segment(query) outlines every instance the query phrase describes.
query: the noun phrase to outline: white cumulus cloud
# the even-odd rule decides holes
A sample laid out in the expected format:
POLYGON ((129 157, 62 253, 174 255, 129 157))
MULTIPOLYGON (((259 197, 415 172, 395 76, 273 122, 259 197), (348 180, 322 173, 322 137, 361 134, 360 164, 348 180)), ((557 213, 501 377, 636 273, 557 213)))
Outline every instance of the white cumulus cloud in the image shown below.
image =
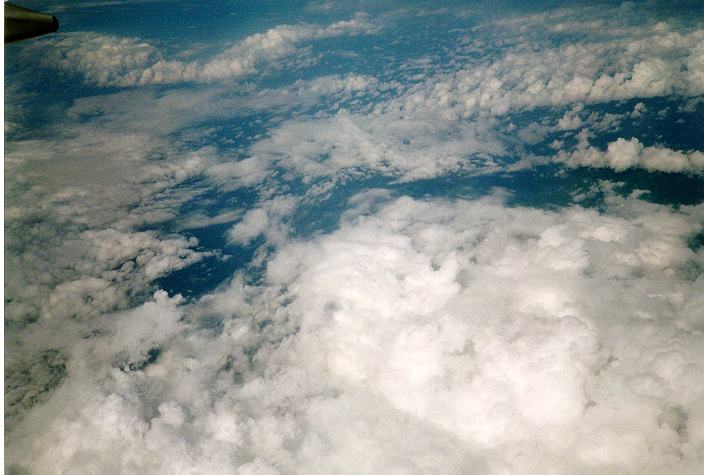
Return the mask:
POLYGON ((299 45, 306 41, 372 33, 378 29, 365 15, 359 14, 350 19, 335 22, 327 26, 303 25, 280 25, 261 33, 256 33, 241 40, 214 56, 200 61, 185 61, 166 58, 158 48, 137 38, 124 38, 91 33, 64 34, 57 39, 47 40, 42 46, 41 60, 46 65, 83 75, 86 82, 100 86, 125 87, 149 84, 192 82, 209 82, 240 78, 272 67, 276 62, 294 58, 299 54, 299 45))
POLYGON ((636 138, 626 139, 620 138, 608 144, 606 150, 601 150, 588 144, 584 138, 576 150, 569 152, 560 152, 557 156, 557 160, 565 163, 571 167, 585 166, 599 168, 607 167, 619 172, 632 168, 642 168, 649 171, 657 171, 670 173, 675 172, 693 174, 700 174, 704 172, 704 153, 696 150, 682 151, 660 146, 645 146, 636 138))
POLYGON ((492 198, 475 201, 391 200, 372 215, 348 215, 338 232, 284 245, 272 258, 260 285, 245 284, 243 278, 189 306, 158 293, 154 301, 134 310, 101 319, 101 331, 73 347, 66 381, 44 405, 31 412, 8 439, 8 462, 41 473, 91 471, 249 473, 310 472, 314 473, 447 472, 483 471, 488 472, 689 472, 701 465, 704 419, 700 403, 704 379, 701 299, 704 256, 686 245, 689 237, 701 230, 702 206, 672 208, 611 195, 605 213, 575 207, 552 211, 507 206, 492 198))

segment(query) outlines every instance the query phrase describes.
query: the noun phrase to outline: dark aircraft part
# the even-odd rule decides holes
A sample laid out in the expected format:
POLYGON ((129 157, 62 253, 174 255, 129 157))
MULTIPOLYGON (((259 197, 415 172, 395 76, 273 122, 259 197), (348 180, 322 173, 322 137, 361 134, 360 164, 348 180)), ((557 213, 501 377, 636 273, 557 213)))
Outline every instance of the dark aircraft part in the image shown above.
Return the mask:
POLYGON ((4 39, 5 43, 9 43, 38 36, 58 31, 58 20, 53 16, 40 13, 14 5, 10 3, 4 3, 5 25, 5 34, 4 39))

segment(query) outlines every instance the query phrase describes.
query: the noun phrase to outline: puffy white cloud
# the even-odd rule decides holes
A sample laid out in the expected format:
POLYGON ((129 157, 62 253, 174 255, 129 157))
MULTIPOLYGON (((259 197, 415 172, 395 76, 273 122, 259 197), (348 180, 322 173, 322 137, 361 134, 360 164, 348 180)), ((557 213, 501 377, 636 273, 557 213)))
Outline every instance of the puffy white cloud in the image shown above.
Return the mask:
POLYGON ((647 112, 647 107, 643 102, 639 102, 634 106, 633 110, 630 115, 631 118, 640 118, 643 114, 647 112))
MULTIPOLYGON (((359 74, 323 76, 274 89, 254 90, 244 85, 203 85, 190 89, 130 91, 76 101, 48 140, 8 141, 6 288, 9 332, 6 395, 8 465, 35 472, 223 473, 548 472, 694 472, 702 463, 704 412, 701 407, 704 256, 686 241, 702 229, 703 206, 671 208, 609 194, 602 212, 575 207, 552 211, 505 206, 497 198, 477 201, 390 200, 389 191, 375 190, 352 198, 336 232, 291 242, 291 213, 345 181, 375 173, 410 182, 462 170, 475 173, 503 171, 508 139, 499 123, 507 114, 547 107, 559 114, 515 134, 527 143, 537 143, 548 133, 564 133, 551 146, 560 150, 576 128, 611 132, 627 114, 589 114, 589 104, 641 97, 700 94, 701 29, 664 24, 629 27, 629 16, 576 23, 573 10, 551 16, 515 18, 484 39, 503 37, 491 54, 470 56, 482 39, 456 46, 469 56, 438 68, 429 55, 409 63, 406 86, 359 74), (250 264, 258 269, 193 303, 157 291, 153 300, 124 311, 150 291, 150 281, 204 257, 193 238, 143 230, 174 219, 202 184, 222 190, 252 189, 259 199, 250 210, 224 209, 215 217, 197 210, 171 229, 182 229, 232 221, 230 241, 245 246, 262 234, 266 241, 250 264), (234 132, 221 141, 209 122, 263 111, 277 116, 241 144, 234 132), (603 31, 608 34, 560 44, 543 40, 553 34, 603 31), (291 194, 297 180, 310 187, 304 197, 291 194)), ((249 37, 213 57, 191 62, 163 58, 162 52, 140 40, 89 36, 61 36, 46 63, 83 74, 90 84, 111 86, 216 81, 246 77, 280 65, 311 41, 375 31, 366 17, 326 26, 282 26, 249 37)), ((603 152, 589 145, 585 131, 576 151, 556 155, 567 165, 701 173, 701 153, 646 146, 636 139, 614 141, 603 152)))
POLYGON ((583 111, 584 107, 582 103, 578 103, 569 111, 565 112, 562 118, 558 121, 557 126, 557 130, 572 130, 580 128, 582 125, 582 121, 579 113, 583 111))
MULTIPOLYGON (((139 79, 141 71, 150 64, 161 60, 161 54, 157 48, 146 42, 136 38, 125 38, 89 33, 66 34, 46 42, 51 45, 43 55, 40 61, 49 66, 83 75, 86 82, 105 86, 112 86, 136 84, 139 79)), ((36 51, 37 46, 31 46, 27 49, 30 53, 36 51)))
MULTIPOLYGON (((42 289, 85 276, 100 278, 104 273, 119 273, 120 266, 131 260, 134 268, 128 272, 150 280, 197 258, 198 254, 182 253, 197 243, 181 238, 161 242, 155 233, 133 232, 138 227, 165 221, 174 217, 174 207, 193 196, 193 190, 171 191, 174 186, 203 172, 210 158, 199 152, 181 154, 162 139, 145 134, 117 133, 107 130, 97 131, 91 127, 66 126, 73 136, 39 140, 9 142, 6 149, 6 161, 11 170, 6 181, 6 225, 7 233, 6 264, 11 272, 7 284, 12 289, 13 301, 7 308, 9 318, 23 319, 28 318, 24 310, 15 315, 14 306, 24 300, 17 296, 29 293, 35 295, 39 290, 25 284, 30 281, 42 289), (161 160, 166 156, 171 158, 165 163, 161 160)), ((52 292, 42 291, 45 296, 52 292)))
MULTIPOLYGON (((522 129, 519 137, 529 145, 541 140, 551 130, 570 131, 582 126, 585 121, 604 130, 617 126, 621 117, 606 113, 601 124, 581 114, 583 105, 624 99, 675 95, 694 96, 700 94, 696 57, 704 39, 704 30, 665 22, 638 24, 638 15, 630 9, 621 10, 615 18, 601 10, 574 8, 538 15, 509 18, 475 28, 475 41, 489 43, 499 34, 506 46, 494 52, 450 62, 450 67, 429 70, 422 81, 414 81, 394 97, 386 97, 370 110, 332 113, 307 120, 286 121, 249 150, 250 159, 217 164, 210 176, 224 183, 229 177, 238 184, 251 185, 263 179, 272 165, 282 166, 307 180, 323 176, 350 177, 372 172, 395 176, 403 180, 432 177, 459 170, 484 173, 498 170, 508 148, 501 138, 503 132, 492 117, 544 107, 561 108, 574 105, 553 128, 522 129), (596 34, 587 41, 566 41, 554 47, 550 37, 572 29, 575 24, 586 30, 608 26, 609 34, 596 34), (580 19, 587 13, 596 19, 587 25, 580 19)), ((50 62, 58 55, 57 64, 97 70, 104 76, 88 73, 89 81, 107 86, 188 81, 205 82, 253 74, 289 55, 304 41, 373 32, 378 28, 363 14, 350 19, 325 26, 303 25, 282 25, 244 39, 214 57, 194 62, 164 59, 159 52, 137 40, 120 40, 110 47, 111 66, 102 68, 97 51, 103 51, 102 43, 111 44, 108 39, 84 41, 65 37, 47 57, 50 62), (65 50, 81 60, 62 59, 65 50)), ((324 95, 348 98, 357 93, 377 94, 387 86, 372 77, 351 75, 318 78, 275 91, 267 91, 234 99, 222 93, 197 94, 198 99, 181 97, 177 103, 189 105, 176 111, 160 98, 170 112, 160 109, 171 123, 175 117, 191 116, 193 110, 205 110, 203 117, 220 117, 225 110, 274 108, 294 102, 313 104, 314 99, 324 95), (222 108, 206 105, 219 102, 222 108)), ((453 55, 476 47, 458 44, 453 55)), ((339 102, 329 112, 338 110, 339 102)))
MULTIPOLYGON (((236 277, 228 287, 188 306, 157 293, 154 303, 102 319, 99 332, 72 348, 66 381, 43 406, 36 407, 8 437, 8 461, 38 473, 95 470, 142 472, 274 473, 291 471, 348 473, 506 471, 693 471, 702 464, 704 414, 699 404, 704 377, 701 299, 704 255, 687 247, 687 238, 701 230, 702 206, 671 208, 609 194, 606 213, 575 207, 552 211, 506 206, 494 198, 472 201, 415 201, 406 197, 388 202, 371 215, 349 213, 338 232, 282 246, 268 264, 263 283, 253 286, 236 277)), ((354 200, 358 210, 384 199, 385 193, 372 193, 354 200)))
POLYGON ((106 312, 127 308, 151 294, 154 280, 192 264, 214 253, 197 249, 198 239, 153 230, 158 224, 175 218, 181 205, 199 191, 178 185, 203 174, 208 165, 218 160, 203 151, 184 152, 161 136, 142 131, 122 130, 107 121, 102 126, 62 117, 56 121, 62 125, 47 137, 6 141, 5 220, 5 315, 8 326, 5 334, 6 360, 6 388, 5 409, 10 421, 41 400, 65 373, 47 357, 47 351, 62 353, 83 337, 92 320, 106 312))
MULTIPOLYGON (((499 23, 498 32, 476 33, 481 38, 500 34, 509 45, 497 54, 489 53, 454 63, 424 76, 422 80, 411 82, 396 95, 377 102, 371 110, 349 112, 345 110, 308 120, 295 119, 283 123, 250 148, 249 154, 287 169, 308 180, 319 177, 359 176, 371 172, 397 177, 402 181, 433 177, 462 170, 477 173, 494 172, 504 167, 504 157, 511 154, 505 135, 512 131, 503 129, 496 120, 515 112, 524 112, 546 107, 556 110, 570 107, 554 125, 536 124, 520 130, 518 137, 527 144, 538 143, 550 132, 567 132, 587 125, 595 132, 612 131, 619 128, 626 114, 585 112, 585 105, 628 99, 678 95, 687 97, 702 94, 696 82, 696 68, 688 66, 704 39, 704 30, 697 28, 678 28, 665 22, 636 27, 629 25, 633 13, 624 12, 624 24, 617 34, 595 37, 588 41, 563 42, 556 46, 546 38, 539 21, 528 17, 514 20, 525 25, 519 29, 499 23)), ((698 154, 681 156, 661 150, 648 150, 641 161, 647 170, 691 171, 690 163, 697 169, 698 154)), ((540 17, 540 21, 574 20, 585 12, 581 9, 566 9, 553 18, 540 17)))
POLYGON ((502 115, 512 110, 529 110, 544 106, 554 107, 580 102, 603 102, 640 97, 654 97, 675 94, 694 96, 702 93, 697 81, 698 73, 687 66, 704 40, 704 30, 699 29, 681 33, 654 29, 642 37, 640 31, 635 37, 614 39, 601 42, 567 44, 552 48, 535 48, 533 44, 518 43, 500 56, 468 64, 454 72, 437 75, 411 89, 399 106, 410 112, 426 106, 449 108, 461 116, 471 116, 485 112, 495 115, 502 115))
POLYGON ((209 82, 240 78, 270 68, 280 61, 296 57, 300 52, 298 47, 300 43, 313 40, 372 33, 379 29, 364 14, 358 14, 351 19, 336 22, 326 26, 302 25, 279 25, 263 33, 256 33, 241 40, 213 57, 200 61, 187 62, 173 59, 166 59, 161 51, 148 43, 136 38, 123 38, 90 33, 81 33, 62 35, 56 40, 47 40, 39 46, 28 47, 28 51, 36 53, 36 47, 42 47, 42 62, 47 65, 83 75, 86 82, 100 86, 124 87, 140 85, 188 82, 209 82))
POLYGON ((251 154, 295 173, 307 181, 320 177, 333 176, 337 178, 360 176, 373 172, 397 177, 404 181, 433 177, 460 170, 475 171, 497 170, 498 166, 493 162, 492 157, 503 155, 504 148, 487 124, 456 122, 448 122, 443 116, 431 121, 429 116, 407 118, 395 113, 383 114, 354 114, 343 110, 328 118, 305 120, 291 120, 272 130, 270 136, 254 144, 250 149, 251 154))
POLYGON ((675 172, 693 174, 700 174, 704 172, 704 153, 696 150, 680 151, 661 146, 644 146, 636 137, 628 140, 621 138, 609 143, 605 152, 589 145, 583 134, 579 145, 575 151, 558 153, 556 160, 563 162, 571 167, 585 166, 590 167, 607 167, 619 172, 632 168, 641 168, 651 171, 657 171, 671 173, 675 172))
MULTIPOLYGON (((109 311, 125 308, 144 299, 154 280, 216 253, 195 249, 197 240, 158 231, 141 231, 172 222, 169 228, 178 231, 241 219, 243 210, 227 210, 214 218, 195 213, 178 219, 180 206, 203 191, 202 182, 223 191, 259 186, 270 172, 267 160, 224 154, 220 148, 208 144, 210 131, 198 128, 201 122, 265 110, 287 113, 293 109, 310 107, 325 97, 341 101, 380 87, 374 78, 358 75, 329 75, 275 90, 235 91, 215 87, 193 91, 132 91, 78 99, 62 114, 56 113, 53 128, 22 140, 31 124, 19 127, 6 143, 6 295, 5 314, 10 324, 5 341, 9 354, 6 368, 13 388, 6 386, 6 412, 14 417, 36 402, 54 385, 53 377, 26 377, 22 375, 48 371, 45 350, 70 347, 84 334, 80 324, 109 311), (208 145, 193 147, 194 142, 208 145)), ((275 209, 267 236, 274 241, 276 229, 284 237, 288 228, 275 209)), ((341 24, 319 34, 330 36, 353 25, 341 24)))
POLYGON ((299 200, 291 196, 287 197, 276 197, 261 203, 258 206, 247 211, 239 222, 229 230, 228 236, 231 241, 238 244, 247 245, 254 239, 261 235, 265 235, 268 241, 275 243, 282 242, 288 237, 289 231, 287 220, 295 209, 299 200))

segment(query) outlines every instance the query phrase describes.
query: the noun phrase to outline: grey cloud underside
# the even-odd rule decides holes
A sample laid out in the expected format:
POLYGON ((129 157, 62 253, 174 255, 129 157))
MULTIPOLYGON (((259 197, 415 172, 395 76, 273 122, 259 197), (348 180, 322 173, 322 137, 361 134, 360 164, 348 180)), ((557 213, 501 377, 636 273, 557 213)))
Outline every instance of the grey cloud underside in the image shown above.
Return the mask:
POLYGON ((639 121, 699 116, 704 92, 704 28, 694 22, 656 21, 626 5, 618 9, 577 8, 488 20, 453 36, 441 61, 417 56, 378 73, 315 70, 331 53, 320 45, 362 36, 382 45, 411 12, 385 16, 386 25, 362 13, 327 23, 277 26, 222 47, 212 56, 171 56, 148 41, 86 33, 68 34, 27 46, 26 53, 46 52, 43 66, 83 79, 93 95, 76 99, 35 135, 26 114, 11 115, 6 143, 6 448, 7 466, 35 473, 563 473, 695 473, 704 462, 704 334, 703 205, 654 205, 646 192, 625 193, 616 180, 589 181, 590 191, 571 190, 574 202, 598 202, 599 210, 558 202, 551 212, 503 202, 509 192, 478 200, 398 197, 400 187, 440 178, 510 175, 551 163, 562 174, 578 168, 677 174, 695 181, 704 172, 703 152, 637 133, 639 121), (225 259, 246 249, 254 258, 221 286, 194 301, 156 291, 156 280, 206 259, 225 259), (334 226, 306 234, 295 230, 300 211, 339 204, 334 226), (224 249, 204 248, 191 231, 221 225, 224 249), (336 191, 374 178, 390 187, 365 191, 337 204, 336 191), (313 76, 269 87, 264 79, 308 69, 313 76), (252 203, 234 200, 213 212, 213 197, 239 193, 254 197, 252 203))

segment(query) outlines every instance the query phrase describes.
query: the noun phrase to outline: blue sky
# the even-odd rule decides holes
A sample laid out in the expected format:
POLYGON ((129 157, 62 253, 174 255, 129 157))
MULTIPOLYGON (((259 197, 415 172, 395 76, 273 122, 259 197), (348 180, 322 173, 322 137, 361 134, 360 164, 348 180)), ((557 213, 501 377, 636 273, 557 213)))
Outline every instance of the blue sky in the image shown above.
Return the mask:
POLYGON ((702 464, 704 356, 704 179, 704 23, 695 2, 516 3, 492 2, 437 4, 350 2, 227 2, 28 2, 26 6, 59 16, 60 33, 5 47, 5 448, 7 466, 32 473, 514 473, 693 472, 702 464))

